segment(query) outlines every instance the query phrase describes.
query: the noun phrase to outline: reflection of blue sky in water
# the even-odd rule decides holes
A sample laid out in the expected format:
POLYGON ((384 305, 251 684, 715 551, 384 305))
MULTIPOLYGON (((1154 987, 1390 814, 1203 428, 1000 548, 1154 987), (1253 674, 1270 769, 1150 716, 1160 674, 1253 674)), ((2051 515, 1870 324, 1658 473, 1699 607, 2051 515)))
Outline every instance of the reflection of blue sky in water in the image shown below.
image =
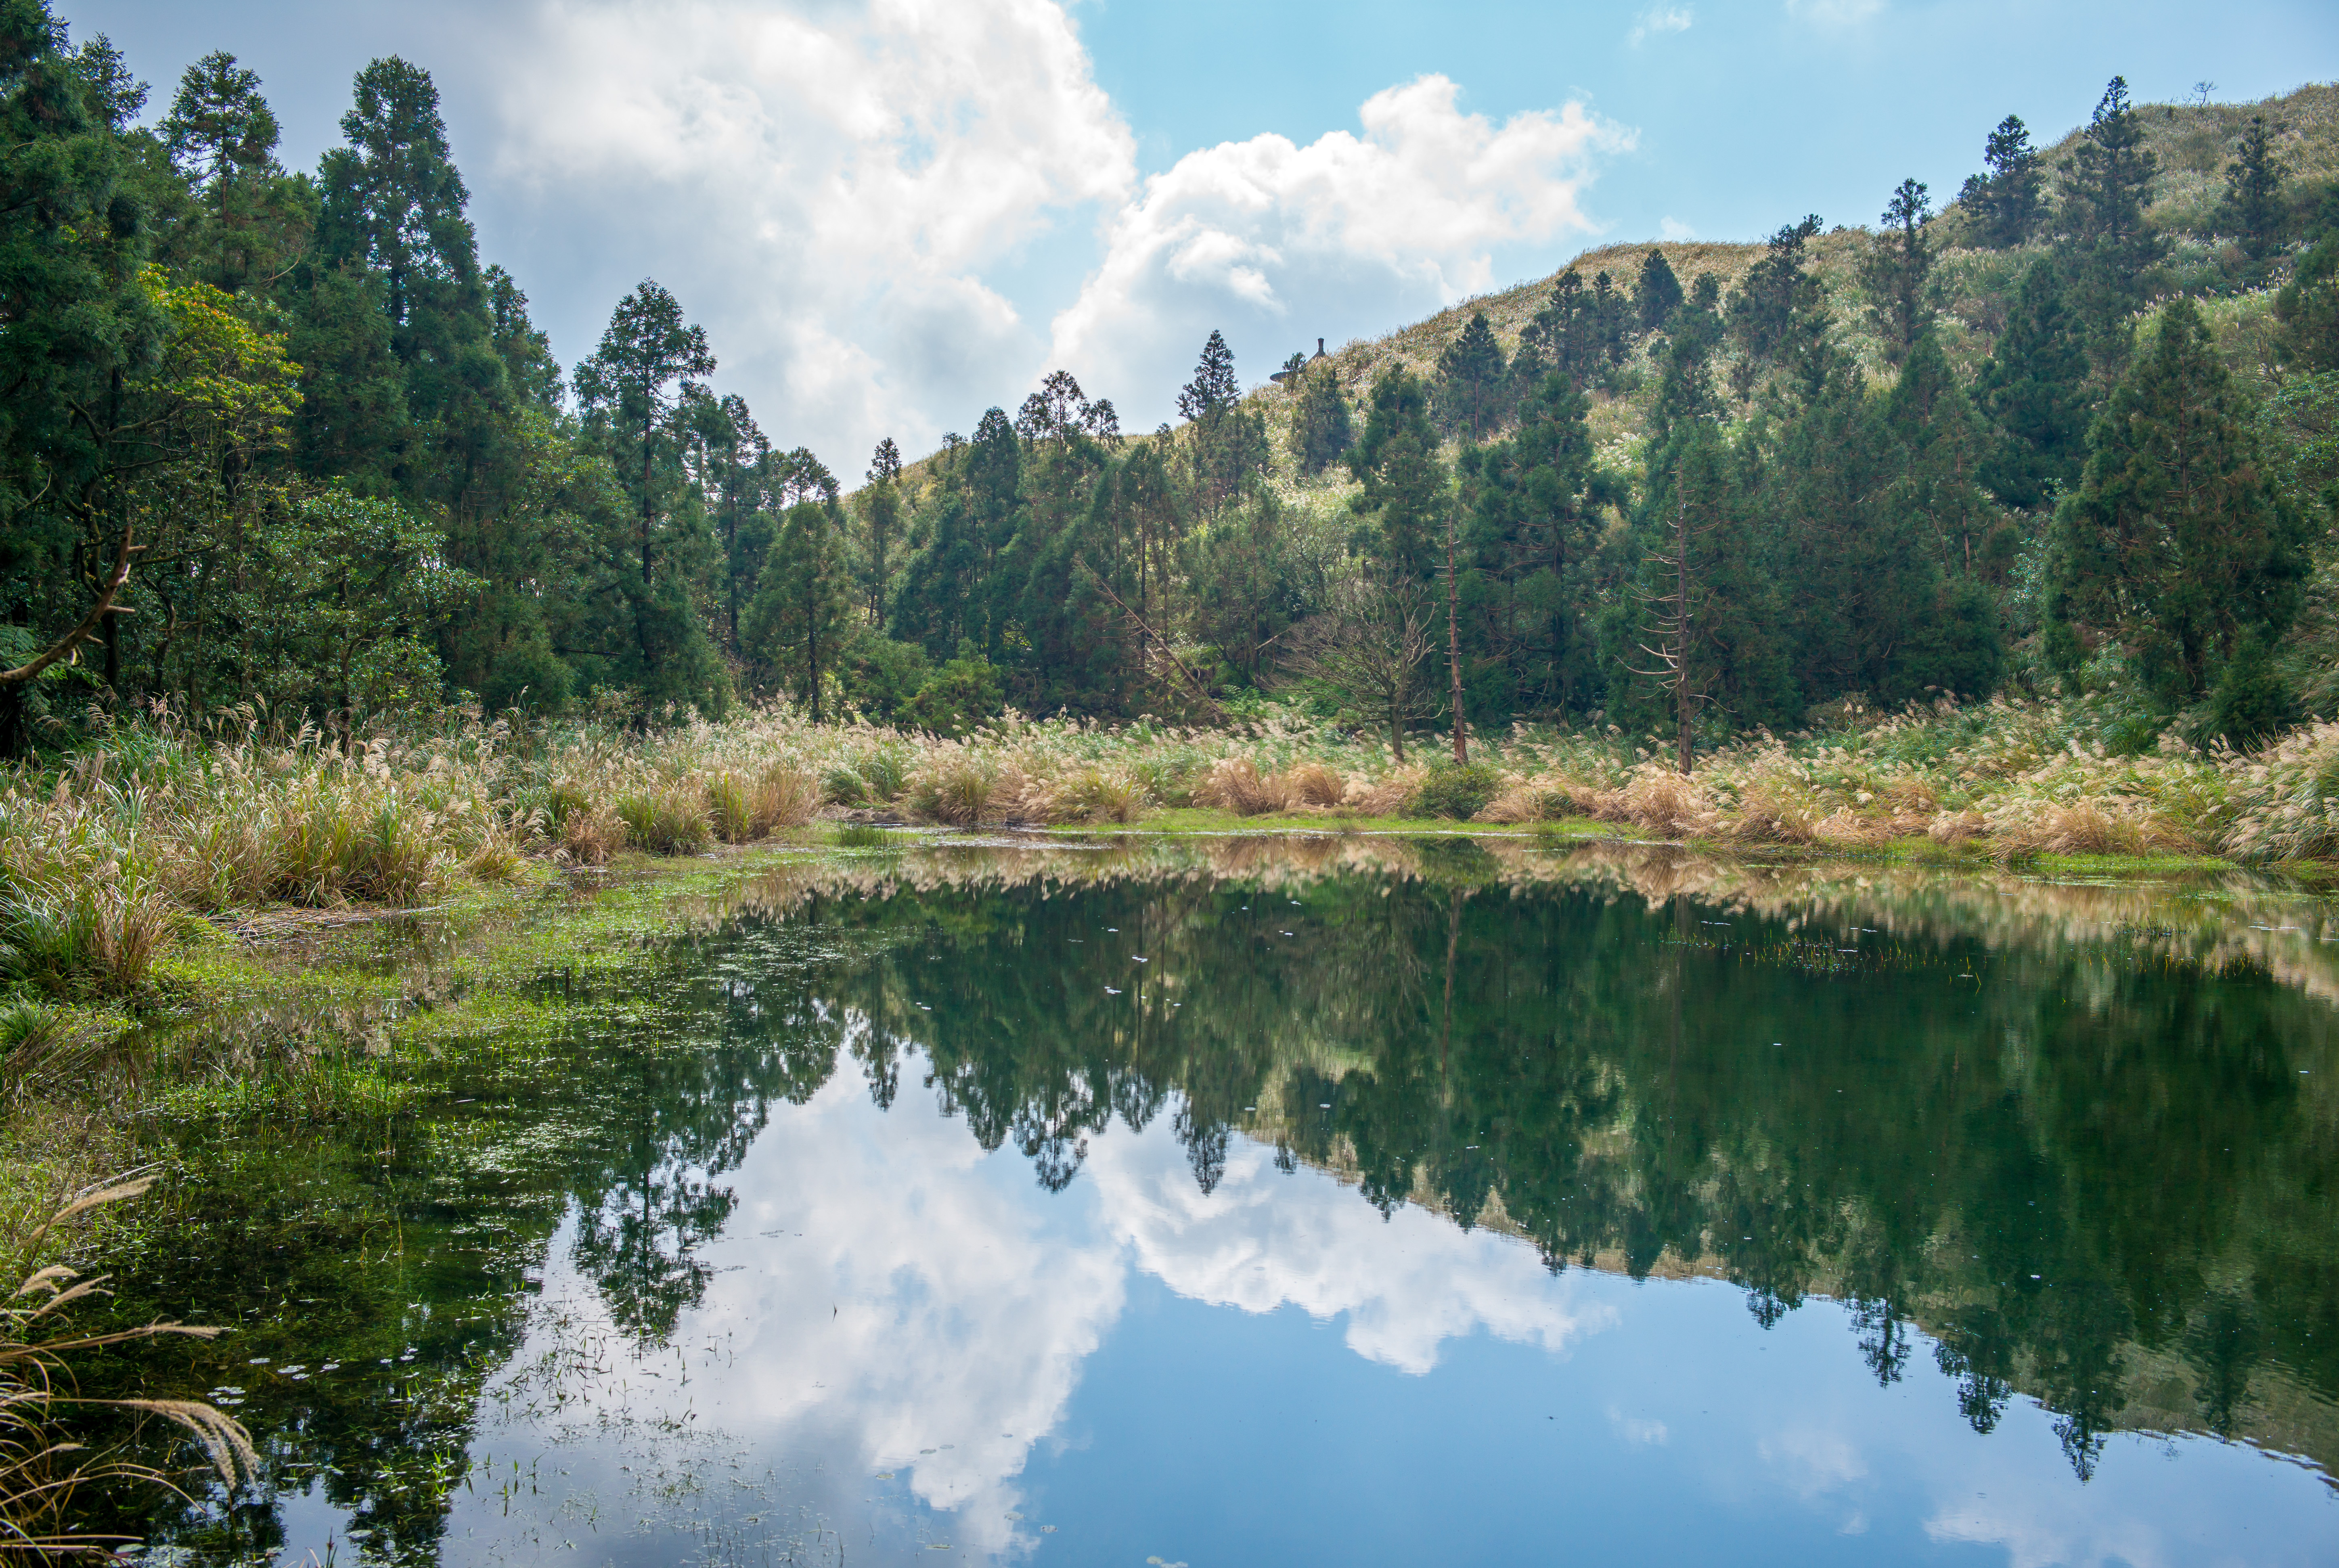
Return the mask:
MULTIPOLYGON (((1733 1286, 1546 1272, 1527 1246, 1408 1207, 1387 1218, 1321 1170, 1278 1171, 1270 1149, 1236 1139, 1216 1191, 1203 1196, 1167 1117, 1095 1138, 1078 1179, 1051 1197, 1012 1148, 986 1155, 910 1068, 894 1109, 878 1111, 858 1075, 841 1071, 804 1107, 779 1106, 730 1184, 740 1202, 703 1260, 715 1273, 666 1352, 634 1356, 568 1259, 574 1218, 555 1243, 535 1329, 486 1397, 474 1459, 531 1477, 514 1498, 492 1482, 457 1489, 445 1540, 448 1563, 775 1561, 775 1541, 804 1540, 798 1560, 866 1562, 1001 1557, 1081 1563, 1654 1561, 1858 1563, 1928 1559, 2036 1564, 2326 1562, 2339 1520, 2330 1484, 2305 1468, 2211 1440, 2112 1436, 2092 1483, 2077 1481, 2045 1415, 2018 1398, 1994 1435, 1975 1435, 1920 1343, 1900 1384, 1879 1389, 1842 1309, 1817 1300, 1763 1332, 1733 1286)), ((288 1513, 294 1563, 326 1522, 296 1504, 288 1513)))

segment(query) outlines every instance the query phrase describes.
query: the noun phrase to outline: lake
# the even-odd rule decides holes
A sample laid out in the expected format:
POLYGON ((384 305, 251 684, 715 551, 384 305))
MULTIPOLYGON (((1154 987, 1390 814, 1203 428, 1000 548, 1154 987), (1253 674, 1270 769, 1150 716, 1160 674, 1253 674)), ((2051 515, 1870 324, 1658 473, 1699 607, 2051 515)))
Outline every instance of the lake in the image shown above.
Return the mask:
MULTIPOLYGON (((143 1362, 232 1405, 266 1451, 268 1494, 158 1516, 149 1561, 432 1563, 2331 1563, 2339 1542, 2339 909, 2254 877, 2079 883, 1909 867, 1744 863, 1670 850, 1348 837, 1081 843, 948 842, 758 863, 612 953, 580 892, 554 912, 526 981, 491 998, 450 986, 395 1019, 407 1092, 363 1115, 187 1114, 173 1125, 184 1168, 122 1245, 123 1309, 233 1326, 215 1345, 154 1348, 143 1362)), ((354 938, 372 962, 429 971, 452 937, 419 926, 354 938)), ((286 1027, 258 1018, 203 1025, 217 1041, 286 1027)))

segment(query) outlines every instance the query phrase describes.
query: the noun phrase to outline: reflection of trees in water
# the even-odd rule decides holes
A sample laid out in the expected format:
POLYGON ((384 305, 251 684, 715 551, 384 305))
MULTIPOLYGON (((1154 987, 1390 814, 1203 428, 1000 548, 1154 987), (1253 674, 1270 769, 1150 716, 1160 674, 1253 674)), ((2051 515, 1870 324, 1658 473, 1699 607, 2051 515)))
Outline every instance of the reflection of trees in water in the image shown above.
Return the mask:
POLYGON ((1475 862, 1439 849, 1407 880, 1352 876, 1287 890, 1194 878, 1041 897, 1035 888, 932 889, 845 909, 853 923, 923 932, 822 991, 877 1024, 851 1045, 882 1101, 894 1039, 926 1040, 935 1084, 987 1149, 1013 1139, 1051 1190, 1073 1180, 1091 1137, 1116 1117, 1140 1129, 1167 1104, 1204 1191, 1222 1175, 1230 1128, 1271 1138, 1287 1169, 1301 1159, 1347 1171, 1383 1212, 1417 1198, 1471 1226, 1494 1204, 1554 1268, 1595 1259, 1642 1277, 1673 1258, 1716 1269, 1747 1287, 1750 1310, 1766 1327, 1817 1291, 1846 1300, 1862 1355, 1881 1383, 1903 1376, 1921 1317, 1969 1421, 1987 1432, 2018 1387, 2052 1408, 2068 1455, 2084 1475, 2127 1402, 2125 1346, 2175 1352, 2194 1373, 2200 1421, 2233 1433, 2259 1366, 2278 1357, 2317 1389, 2339 1386, 2332 1349, 2305 1332, 2333 1316, 2332 1136, 2299 1112, 2294 1058, 2328 1055, 2334 1030, 2324 1006, 2247 969, 2205 970, 2082 942, 1987 950, 1929 931, 1923 940, 1800 928, 1675 895, 1655 913, 1640 899, 1569 890, 1471 890, 1475 862))

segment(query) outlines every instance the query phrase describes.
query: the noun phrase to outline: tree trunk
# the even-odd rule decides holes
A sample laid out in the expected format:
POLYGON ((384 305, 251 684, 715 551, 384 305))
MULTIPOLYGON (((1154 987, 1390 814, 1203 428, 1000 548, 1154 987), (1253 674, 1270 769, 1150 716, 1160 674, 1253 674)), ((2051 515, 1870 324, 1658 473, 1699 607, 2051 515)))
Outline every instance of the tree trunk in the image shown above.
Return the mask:
POLYGON ((1690 533, 1684 500, 1677 508, 1678 590, 1680 595, 1680 632, 1675 678, 1678 769, 1684 777, 1691 775, 1693 761, 1691 715, 1693 695, 1691 690, 1693 613, 1691 581, 1690 533))
POLYGON ((1466 726, 1463 705, 1463 690, 1458 655, 1458 586, 1456 571, 1454 518, 1449 514, 1448 537, 1446 542, 1449 612, 1449 666, 1453 711, 1453 751, 1455 762, 1458 764, 1467 764, 1466 726))

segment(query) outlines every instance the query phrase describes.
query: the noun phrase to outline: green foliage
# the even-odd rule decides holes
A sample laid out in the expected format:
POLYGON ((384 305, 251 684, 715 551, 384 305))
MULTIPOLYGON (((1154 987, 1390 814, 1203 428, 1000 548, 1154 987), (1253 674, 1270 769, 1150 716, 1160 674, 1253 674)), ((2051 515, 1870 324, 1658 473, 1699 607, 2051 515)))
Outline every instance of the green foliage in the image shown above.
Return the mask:
POLYGON ((1979 468, 1979 481, 2008 506, 2036 508, 2056 489, 2076 484, 2084 458, 2088 404, 2087 365, 2084 338, 2067 296, 2061 266, 2051 256, 2035 261, 2025 271, 2006 328, 1976 382, 1976 400, 1997 428, 1997 439, 1979 468))
POLYGON ((2151 271, 2168 255, 2169 241, 2147 221, 2146 209, 2160 169, 2157 155, 2147 147, 2140 117, 2130 103, 2125 79, 2115 76, 2107 85, 2073 155, 2062 164, 2066 191, 2058 218, 2071 259, 2078 304, 2093 341, 2106 354, 2116 351, 2125 316, 2145 298, 2151 271))
POLYGON ((1004 700, 998 673, 971 642, 962 642, 956 656, 942 665, 919 687, 903 710, 903 721, 920 729, 945 736, 958 736, 998 715, 1004 700))
POLYGON ((2276 665, 2265 637, 2255 627, 2244 632, 2219 676, 2196 734, 2204 743, 2215 737, 2241 748, 2258 743, 2297 723, 2304 714, 2299 698, 2276 665))
POLYGON ((1446 525, 1446 473, 1438 455, 1438 440, 1429 417, 1430 390, 1426 383, 1400 369, 1391 369, 1373 387, 1365 432, 1347 456, 1348 465, 1364 488, 1354 504, 1359 513, 1377 523, 1375 554, 1419 576, 1430 571, 1446 525))
POLYGON ((2190 701, 2209 690, 2245 635, 2277 639, 2295 618, 2305 567, 2303 519, 2270 483, 2255 449, 2255 409, 2219 359, 2197 309, 2181 298, 2169 305, 2089 433, 2089 455, 2080 488, 2057 511, 2058 587, 2065 616, 2119 638, 2152 688, 2171 704, 2190 701))
POLYGON ((1466 821, 1474 817, 1501 793, 1504 786, 1499 771, 1483 763, 1458 764, 1443 760, 1432 763, 1427 774, 1405 809, 1407 815, 1466 821))
POLYGON ((1882 228, 1863 267, 1863 280, 1871 300, 1870 311, 1881 330, 1889 356, 1896 362, 1906 355, 1929 326, 1931 314, 1925 286, 1934 261, 1933 248, 1924 230, 1931 216, 1925 183, 1906 178, 1895 191, 1881 217, 1882 228))
POLYGON ((2292 277, 2276 295, 2275 313, 2282 327, 2276 342, 2285 362, 2315 372, 2339 370, 2339 228, 2325 235, 2298 261, 2292 277))
POLYGON ((1474 442, 1490 433, 1500 419, 1506 362, 1484 311, 1473 315, 1461 335, 1440 354, 1436 395, 1441 422, 1450 431, 1474 442))
POLYGON ((1347 452, 1354 439, 1349 407, 1335 370, 1328 363, 1299 373, 1299 391, 1293 419, 1292 449, 1305 473, 1319 474, 1347 452))
POLYGON ((2284 187, 2287 169, 2273 148, 2273 135, 2263 115, 2252 116, 2226 174, 2226 193, 2218 213, 2219 226, 2235 236, 2251 263, 2250 281, 2257 281, 2285 237, 2289 211, 2284 187))
POLYGON ((1978 216, 1979 242, 1993 249, 2011 249, 2028 241, 2044 211, 2044 183, 2040 155, 2032 148, 2028 129, 2018 116, 2008 114, 1986 139, 1984 158, 1989 173, 1967 178, 1958 202, 1978 216))

